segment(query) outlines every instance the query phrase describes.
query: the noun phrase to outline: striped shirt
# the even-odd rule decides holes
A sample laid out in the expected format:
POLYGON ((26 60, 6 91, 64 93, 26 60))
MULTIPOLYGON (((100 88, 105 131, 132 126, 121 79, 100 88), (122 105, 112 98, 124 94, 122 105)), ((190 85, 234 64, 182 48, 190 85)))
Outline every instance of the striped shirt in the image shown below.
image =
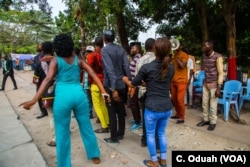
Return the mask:
POLYGON ((133 80, 135 76, 136 64, 137 62, 141 56, 140 54, 136 54, 133 59, 130 63, 130 67, 129 65, 130 69, 131 74, 133 80))

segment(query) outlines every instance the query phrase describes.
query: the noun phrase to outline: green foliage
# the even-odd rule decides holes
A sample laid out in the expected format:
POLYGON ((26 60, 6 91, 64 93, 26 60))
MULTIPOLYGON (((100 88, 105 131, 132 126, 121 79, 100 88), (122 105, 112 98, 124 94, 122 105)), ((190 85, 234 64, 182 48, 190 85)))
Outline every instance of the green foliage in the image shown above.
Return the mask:
POLYGON ((10 0, 2 0, 0 3, 0 9, 2 9, 6 11, 10 10, 10 8, 11 8, 17 11, 26 11, 28 5, 31 5, 31 9, 33 12, 34 8, 35 3, 36 4, 42 12, 47 14, 47 15, 51 16, 51 9, 52 9, 49 5, 47 1, 48 0, 14 0, 16 1, 10 0))
POLYGON ((35 11, 21 12, 13 10, 6 11, 0 10, 0 52, 4 51, 20 53, 23 52, 27 53, 31 51, 34 53, 36 47, 32 46, 40 42, 45 41, 52 40, 52 39, 56 33, 56 30, 51 19, 49 19, 47 14, 39 11, 35 11))
POLYGON ((12 0, 2 0, 0 3, 0 9, 7 10, 9 10, 11 4, 13 3, 12 0))
MULTIPOLYGON (((33 46, 37 41, 50 40, 59 32, 67 33, 72 35, 76 46, 80 46, 79 41, 82 37, 80 26, 84 26, 84 39, 86 44, 91 44, 95 37, 101 35, 104 29, 113 28, 121 38, 126 38, 130 40, 137 40, 140 31, 146 32, 149 27, 156 23, 160 25, 157 29, 157 34, 161 36, 174 37, 180 37, 183 43, 184 47, 189 49, 192 54, 199 58, 201 55, 201 46, 203 33, 201 19, 201 11, 197 11, 197 6, 205 3, 206 7, 204 10, 207 16, 206 21, 207 21, 209 38, 215 41, 215 50, 227 56, 226 34, 227 30, 226 25, 222 11, 222 7, 221 0, 183 0, 179 1, 173 0, 90 0, 63 0, 68 9, 59 15, 56 19, 56 28, 51 20, 50 13, 51 9, 46 0, 19 0, 15 1, 7 0, 3 0, 0 4, 0 51, 4 50, 7 51, 28 52, 33 49, 26 46, 33 46), (32 10, 24 13, 26 4, 38 4, 39 8, 44 12, 39 12, 32 10), (11 7, 16 10, 6 11, 11 7), (79 10, 81 15, 76 15, 79 10), (146 19, 149 24, 144 24, 146 19)), ((243 0, 236 0, 236 33, 237 63, 244 69, 249 66, 250 61, 249 56, 248 49, 250 42, 250 27, 248 23, 250 19, 250 2, 243 0)))
POLYGON ((250 37, 250 28, 249 24, 250 16, 250 5, 247 1, 241 0, 237 2, 236 19, 237 17, 236 22, 237 37, 236 41, 237 55, 237 62, 238 66, 242 69, 243 72, 247 72, 248 69, 249 71, 250 57, 249 53, 250 37))

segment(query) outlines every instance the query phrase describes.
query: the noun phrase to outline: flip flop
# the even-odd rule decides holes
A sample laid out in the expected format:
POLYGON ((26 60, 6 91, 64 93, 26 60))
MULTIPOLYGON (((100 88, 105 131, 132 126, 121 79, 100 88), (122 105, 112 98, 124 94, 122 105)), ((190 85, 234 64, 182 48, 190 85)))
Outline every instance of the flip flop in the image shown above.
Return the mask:
POLYGON ((55 147, 56 146, 56 142, 54 141, 48 141, 47 144, 48 146, 55 147))

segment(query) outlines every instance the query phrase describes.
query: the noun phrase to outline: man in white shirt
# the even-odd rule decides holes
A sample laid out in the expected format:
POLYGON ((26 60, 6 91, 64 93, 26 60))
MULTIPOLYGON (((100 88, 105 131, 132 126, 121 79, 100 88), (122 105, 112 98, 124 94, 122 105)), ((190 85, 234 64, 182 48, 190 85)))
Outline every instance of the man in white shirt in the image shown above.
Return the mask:
MULTIPOLYGON (((194 56, 190 55, 187 56, 189 57, 188 60, 187 64, 188 72, 187 71, 188 79, 188 84, 187 91, 185 95, 185 105, 188 105, 188 108, 191 108, 192 104, 193 94, 193 83, 194 77, 195 67, 194 69, 195 65, 195 61, 194 56)), ((185 50, 184 50, 188 55, 189 53, 189 52, 185 50)))

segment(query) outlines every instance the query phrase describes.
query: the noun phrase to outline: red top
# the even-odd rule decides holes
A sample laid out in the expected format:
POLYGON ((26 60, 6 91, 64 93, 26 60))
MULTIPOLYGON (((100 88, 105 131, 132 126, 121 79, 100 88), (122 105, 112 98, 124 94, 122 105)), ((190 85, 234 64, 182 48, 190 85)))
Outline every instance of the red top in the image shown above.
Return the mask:
MULTIPOLYGON (((103 72, 102 57, 100 51, 102 51, 98 48, 95 48, 97 49, 93 52, 88 54, 87 57, 87 61, 89 65, 90 65, 97 75, 101 81, 102 83, 104 78, 103 72)), ((90 84, 94 83, 93 79, 89 76, 89 82, 90 84)))

